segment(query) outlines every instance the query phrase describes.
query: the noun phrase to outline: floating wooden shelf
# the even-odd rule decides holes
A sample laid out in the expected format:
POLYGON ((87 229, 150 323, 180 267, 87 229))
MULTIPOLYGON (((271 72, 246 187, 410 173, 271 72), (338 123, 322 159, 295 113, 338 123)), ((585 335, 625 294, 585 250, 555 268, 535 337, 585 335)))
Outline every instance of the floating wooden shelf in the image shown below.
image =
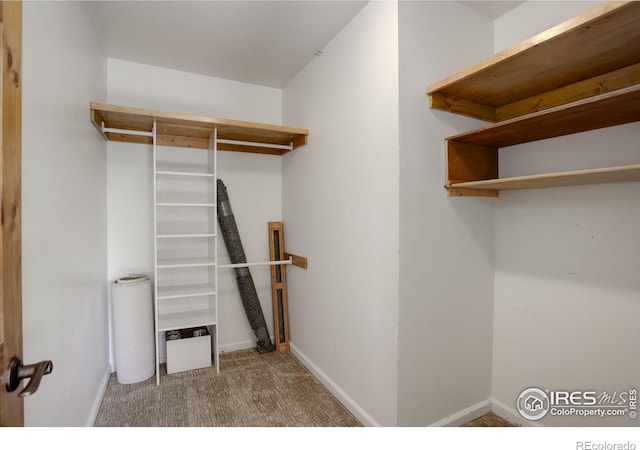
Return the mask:
POLYGON ((218 139, 239 141, 244 143, 218 143, 218 150, 222 150, 266 154, 281 155, 306 143, 309 130, 257 123, 190 115, 95 103, 90 103, 91 121, 106 140, 112 141, 147 144, 151 144, 153 139, 149 136, 103 131, 103 127, 138 132, 151 132, 154 120, 157 124, 157 145, 204 149, 209 149, 209 139, 216 127, 218 131, 218 139), (262 147, 258 144, 273 144, 285 146, 291 145, 291 148, 274 148, 262 147))
POLYGON ((470 182, 456 183, 449 186, 450 195, 465 195, 464 191, 469 189, 478 190, 477 194, 484 192, 489 196, 496 196, 498 190, 510 190, 568 186, 603 183, 625 182, 640 181, 640 164, 633 165, 581 170, 534 175, 493 179, 470 182))
POLYGON ((458 142, 500 148, 555 137, 638 121, 640 120, 640 84, 630 87, 571 103, 490 125, 486 127, 447 138, 448 142, 458 142))
POLYGON ((640 121, 640 2, 605 2, 577 17, 565 22, 435 84, 427 89, 432 108, 462 114, 498 123, 450 137, 446 141, 447 163, 446 186, 450 196, 498 196, 499 189, 517 189, 628 181, 638 181, 638 166, 629 166, 500 179, 498 168, 498 148, 633 122, 640 121))
POLYGON ((500 121, 640 83, 640 1, 613 2, 609 1, 599 5, 576 17, 554 27, 440 81, 427 88, 432 108, 470 116, 489 121, 500 121))

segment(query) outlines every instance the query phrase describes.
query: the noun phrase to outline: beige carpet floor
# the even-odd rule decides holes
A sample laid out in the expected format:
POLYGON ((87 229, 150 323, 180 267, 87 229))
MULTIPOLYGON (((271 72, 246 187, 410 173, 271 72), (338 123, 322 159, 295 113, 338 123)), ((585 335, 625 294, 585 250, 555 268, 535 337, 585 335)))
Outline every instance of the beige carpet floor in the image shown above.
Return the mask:
POLYGON ((490 412, 464 425, 464 427, 516 427, 516 425, 499 416, 492 412, 490 412))
POLYGON ((125 385, 118 383, 115 373, 111 376, 95 423, 97 427, 291 427, 353 427, 361 425, 315 378, 296 358, 289 354, 279 353, 258 354, 255 350, 245 350, 236 352, 223 353, 220 358, 220 375, 213 368, 201 369, 169 375, 161 367, 161 381, 158 387, 155 382, 155 377, 140 383, 125 385))

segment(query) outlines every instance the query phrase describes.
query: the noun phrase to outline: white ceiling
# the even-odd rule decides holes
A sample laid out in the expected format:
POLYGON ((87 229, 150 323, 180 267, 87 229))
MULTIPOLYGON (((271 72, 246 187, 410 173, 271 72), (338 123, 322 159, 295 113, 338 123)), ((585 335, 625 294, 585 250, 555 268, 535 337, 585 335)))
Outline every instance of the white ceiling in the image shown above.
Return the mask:
MULTIPOLYGON (((106 55, 115 58, 260 85, 282 88, 354 17, 367 2, 363 1, 210 1, 175 0, 171 1, 101 1, 91 2, 95 17, 95 23, 106 55)), ((490 17, 495 18, 524 2, 520 1, 461 1, 461 3, 490 17)))
POLYGON ((366 3, 362 1, 105 1, 93 3, 96 24, 106 55, 115 58, 250 83, 281 88, 297 74, 366 3))

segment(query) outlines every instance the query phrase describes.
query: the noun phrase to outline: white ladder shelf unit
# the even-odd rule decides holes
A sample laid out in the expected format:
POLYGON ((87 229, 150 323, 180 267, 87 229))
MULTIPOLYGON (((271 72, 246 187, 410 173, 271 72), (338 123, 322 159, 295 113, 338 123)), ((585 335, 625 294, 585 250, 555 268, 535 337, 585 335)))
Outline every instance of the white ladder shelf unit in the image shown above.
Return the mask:
POLYGON ((154 284, 156 344, 156 383, 160 383, 160 336, 169 331, 189 328, 206 327, 211 337, 211 346, 216 372, 219 373, 218 326, 218 275, 216 227, 217 221, 216 191, 217 169, 217 131, 214 127, 207 153, 207 171, 203 173, 198 172, 158 170, 159 164, 156 130, 157 124, 154 120, 153 131, 154 235, 154 284), (187 209, 205 210, 207 218, 206 232, 183 231, 167 233, 159 233, 159 209, 169 210, 175 213, 187 209), (207 202, 183 201, 159 202, 159 182, 177 179, 193 179, 206 182, 207 202), (205 241, 206 256, 171 258, 160 258, 158 249, 160 242, 170 241, 178 244, 194 240, 205 241), (164 277, 176 271, 201 271, 206 270, 205 283, 183 285, 164 285, 164 277))
MULTIPOLYGON (((217 152, 221 150, 276 155, 281 155, 307 143, 308 130, 255 123, 180 114, 95 103, 91 103, 91 120, 102 136, 109 141, 151 144, 153 148, 154 236, 154 303, 156 382, 160 383, 160 341, 166 332, 186 328, 207 327, 212 337, 212 351, 215 369, 219 374, 218 326, 218 270, 263 265, 279 265, 292 264, 292 260, 218 265, 217 201, 217 152), (158 146, 207 150, 207 171, 198 171, 159 167, 158 146), (158 184, 169 180, 179 179, 206 182, 206 200, 188 201, 159 198, 158 184), (200 217, 207 216, 206 230, 163 229, 159 211, 171 211, 175 214, 185 214, 189 211, 199 211, 200 217), (206 241, 206 249, 199 248, 197 256, 190 255, 188 251, 178 255, 158 248, 171 242, 180 254, 180 243, 189 243, 206 241), (206 273, 205 280, 190 284, 179 284, 170 276, 173 271, 206 273)), ((199 278, 194 275, 186 278, 195 279, 199 278)))

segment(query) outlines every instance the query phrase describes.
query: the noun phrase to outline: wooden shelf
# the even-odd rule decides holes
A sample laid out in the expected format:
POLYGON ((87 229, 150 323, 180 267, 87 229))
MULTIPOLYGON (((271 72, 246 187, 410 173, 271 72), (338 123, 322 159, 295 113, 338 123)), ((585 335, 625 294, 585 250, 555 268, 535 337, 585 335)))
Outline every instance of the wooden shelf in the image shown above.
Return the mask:
POLYGON ((498 149, 524 143, 640 121, 640 2, 631 1, 615 2, 609 1, 434 84, 427 88, 432 108, 470 116, 497 123, 482 128, 446 138, 446 190, 452 196, 497 196, 501 189, 520 189, 600 183, 639 181, 637 165, 508 178, 499 178, 498 149))
MULTIPOLYGON (((513 183, 500 181, 498 166, 498 149, 503 147, 632 122, 640 121, 640 84, 616 91, 512 119, 448 138, 446 142, 447 160, 447 180, 446 187, 451 195, 497 196, 497 189, 515 189, 514 185, 522 186, 539 187, 543 179, 525 180, 513 180, 513 183), (462 190, 466 189, 491 189, 491 191, 462 190), (484 182, 491 179, 491 183, 484 182)), ((591 179, 593 183, 601 183, 598 177, 585 177, 563 176, 554 180, 568 186, 573 181, 581 180, 579 184, 587 184, 583 180, 591 179)))
POLYGON ((452 184, 448 186, 449 195, 465 195, 464 191, 470 189, 484 191, 487 196, 497 196, 498 190, 510 190, 569 186, 591 184, 640 181, 640 164, 633 165, 571 171, 536 175, 502 178, 452 184))
POLYGON ((309 130, 250 122, 174 113, 145 109, 110 105, 92 102, 90 106, 91 112, 91 121, 106 140, 112 141, 147 144, 152 144, 152 137, 113 132, 103 132, 102 123, 107 128, 140 132, 151 132, 154 120, 157 122, 157 145, 203 149, 209 149, 209 139, 215 127, 218 131, 218 139, 241 141, 246 144, 218 143, 218 150, 280 155, 287 153, 290 149, 270 148, 250 145, 251 143, 285 145, 291 144, 293 149, 306 144, 309 130))
POLYGON ((600 95, 494 124, 483 128, 447 138, 448 142, 462 142, 470 144, 499 148, 555 137, 633 122, 640 120, 640 84, 600 95))
POLYGON ((427 88, 432 108, 470 116, 493 122, 500 121, 623 88, 640 83, 640 2, 633 1, 617 2, 609 1, 599 5, 576 17, 554 27, 440 81, 427 88))

